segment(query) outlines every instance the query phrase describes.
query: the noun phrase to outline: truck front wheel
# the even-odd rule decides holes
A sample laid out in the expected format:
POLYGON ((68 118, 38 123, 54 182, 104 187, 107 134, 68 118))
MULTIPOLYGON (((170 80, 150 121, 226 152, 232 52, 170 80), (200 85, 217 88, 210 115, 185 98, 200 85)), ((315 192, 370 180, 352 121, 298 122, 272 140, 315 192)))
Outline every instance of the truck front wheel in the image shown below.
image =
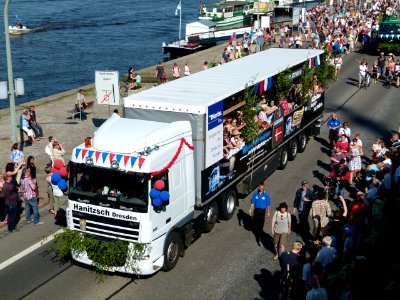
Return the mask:
POLYGON ((173 232, 169 234, 165 243, 164 250, 164 264, 163 269, 168 272, 169 271, 173 269, 176 265, 179 259, 180 254, 183 248, 182 238, 181 238, 180 234, 176 232, 173 232))
POLYGON ((202 226, 203 232, 210 232, 213 228, 218 219, 218 206, 216 202, 217 201, 213 201, 207 205, 204 211, 204 215, 201 217, 203 218, 202 222, 202 226))
POLYGON ((222 219, 227 220, 231 219, 234 214, 236 208, 237 200, 237 195, 235 190, 232 189, 224 193, 222 201, 220 206, 221 208, 220 214, 222 219))

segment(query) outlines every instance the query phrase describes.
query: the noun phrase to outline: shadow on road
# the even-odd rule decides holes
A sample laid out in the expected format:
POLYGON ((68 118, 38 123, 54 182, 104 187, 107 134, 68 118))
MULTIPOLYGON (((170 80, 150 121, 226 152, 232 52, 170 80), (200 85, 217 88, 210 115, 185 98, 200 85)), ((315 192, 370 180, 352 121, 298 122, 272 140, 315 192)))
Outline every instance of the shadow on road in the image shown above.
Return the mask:
POLYGON ((93 118, 92 121, 95 127, 97 128, 101 126, 107 119, 105 119, 93 118))
POLYGON ((255 298, 258 299, 268 299, 275 300, 279 299, 280 281, 280 272, 274 272, 273 274, 269 271, 268 270, 264 268, 260 270, 260 274, 256 274, 255 273, 254 278, 257 282, 261 288, 261 290, 259 293, 260 298, 255 298))

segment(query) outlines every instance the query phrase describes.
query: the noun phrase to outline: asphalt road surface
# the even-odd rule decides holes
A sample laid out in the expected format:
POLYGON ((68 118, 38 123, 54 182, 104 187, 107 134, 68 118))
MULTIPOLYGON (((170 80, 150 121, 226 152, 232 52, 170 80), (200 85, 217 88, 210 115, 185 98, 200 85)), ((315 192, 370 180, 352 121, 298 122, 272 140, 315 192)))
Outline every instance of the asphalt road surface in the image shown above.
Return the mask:
MULTIPOLYGON (((7 299, 277 299, 279 262, 273 259, 272 240, 266 237, 258 247, 252 233, 247 228, 246 215, 239 210, 248 211, 250 197, 240 200, 240 205, 237 209, 238 215, 228 221, 222 221, 215 226, 212 232, 203 235, 186 250, 185 257, 181 258, 174 270, 167 273, 162 271, 152 276, 135 280, 120 274, 109 275, 103 283, 96 282, 94 273, 90 268, 70 262, 60 265, 47 251, 51 243, 46 244, 12 264, 0 270, 0 299, 7 299)), ((365 155, 370 156, 369 150, 376 137, 387 137, 391 130, 398 130, 399 126, 398 110, 399 90, 394 87, 387 89, 380 83, 373 85, 367 90, 357 89, 358 71, 358 64, 355 60, 365 56, 359 53, 353 53, 344 58, 342 73, 338 81, 333 83, 326 93, 326 101, 325 120, 334 110, 342 121, 347 120, 353 133, 360 132, 364 143, 365 155)), ((309 141, 306 151, 298 155, 295 161, 289 163, 285 170, 275 172, 266 182, 266 188, 272 199, 271 213, 281 201, 287 201, 291 209, 295 191, 300 185, 301 179, 307 179, 311 185, 323 186, 319 178, 328 172, 329 157, 325 148, 328 131, 324 123, 320 138, 313 138, 309 141)), ((29 229, 23 227, 14 237, 13 243, 17 246, 19 241, 29 238, 29 229)), ((0 250, 12 239, 12 235, 3 237, 0 241, 0 250)), ((293 233, 289 238, 288 245, 300 238, 293 233)), ((263 230, 270 234, 270 217, 263 230)), ((370 66, 376 57, 367 56, 370 66)))

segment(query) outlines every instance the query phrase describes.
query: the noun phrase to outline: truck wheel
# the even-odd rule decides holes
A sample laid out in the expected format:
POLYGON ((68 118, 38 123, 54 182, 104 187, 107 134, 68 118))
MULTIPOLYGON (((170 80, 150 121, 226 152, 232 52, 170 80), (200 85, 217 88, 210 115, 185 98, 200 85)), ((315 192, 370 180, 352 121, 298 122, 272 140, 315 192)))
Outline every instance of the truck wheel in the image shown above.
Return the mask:
POLYGON ((292 139, 290 143, 289 149, 290 147, 289 156, 289 160, 294 160, 296 158, 298 151, 298 143, 296 139, 292 139))
POLYGON ((203 217, 202 226, 203 232, 210 232, 213 228, 218 219, 218 206, 216 202, 217 201, 213 201, 207 205, 205 209, 203 217))
POLYGON ((220 207, 221 208, 220 215, 222 219, 227 220, 231 219, 234 214, 236 208, 237 200, 237 195, 235 190, 232 189, 224 193, 222 201, 220 207))
POLYGON ((182 239, 179 233, 175 232, 171 232, 168 236, 164 246, 164 264, 163 269, 167 272, 173 269, 176 265, 179 259, 179 257, 183 247, 182 239))
POLYGON ((284 170, 286 166, 288 161, 288 151, 287 147, 283 147, 281 150, 280 156, 279 159, 280 163, 279 164, 279 169, 284 170))
POLYGON ((307 136, 303 133, 301 133, 299 137, 298 144, 298 152, 301 153, 305 151, 307 144, 307 136))

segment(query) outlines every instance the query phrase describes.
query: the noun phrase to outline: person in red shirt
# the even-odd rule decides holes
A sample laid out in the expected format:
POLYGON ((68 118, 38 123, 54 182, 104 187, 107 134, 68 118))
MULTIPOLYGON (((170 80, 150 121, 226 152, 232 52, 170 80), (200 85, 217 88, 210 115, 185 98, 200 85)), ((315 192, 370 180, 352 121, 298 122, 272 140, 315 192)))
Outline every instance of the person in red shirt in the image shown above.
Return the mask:
POLYGON ((339 139, 336 143, 335 145, 336 147, 339 146, 342 148, 342 152, 346 158, 349 150, 349 143, 348 143, 346 135, 342 134, 339 139))
POLYGON ((330 174, 330 177, 334 180, 335 184, 335 191, 336 195, 344 197, 344 193, 345 189, 349 186, 350 172, 348 167, 347 167, 345 159, 342 158, 338 164, 334 166, 330 174))
POLYGON ((365 221, 368 215, 368 208, 364 201, 365 199, 365 193, 358 191, 355 202, 352 206, 350 210, 349 221, 352 226, 352 236, 354 247, 354 255, 358 255, 362 254, 362 243, 365 237, 366 229, 366 225, 365 221))

